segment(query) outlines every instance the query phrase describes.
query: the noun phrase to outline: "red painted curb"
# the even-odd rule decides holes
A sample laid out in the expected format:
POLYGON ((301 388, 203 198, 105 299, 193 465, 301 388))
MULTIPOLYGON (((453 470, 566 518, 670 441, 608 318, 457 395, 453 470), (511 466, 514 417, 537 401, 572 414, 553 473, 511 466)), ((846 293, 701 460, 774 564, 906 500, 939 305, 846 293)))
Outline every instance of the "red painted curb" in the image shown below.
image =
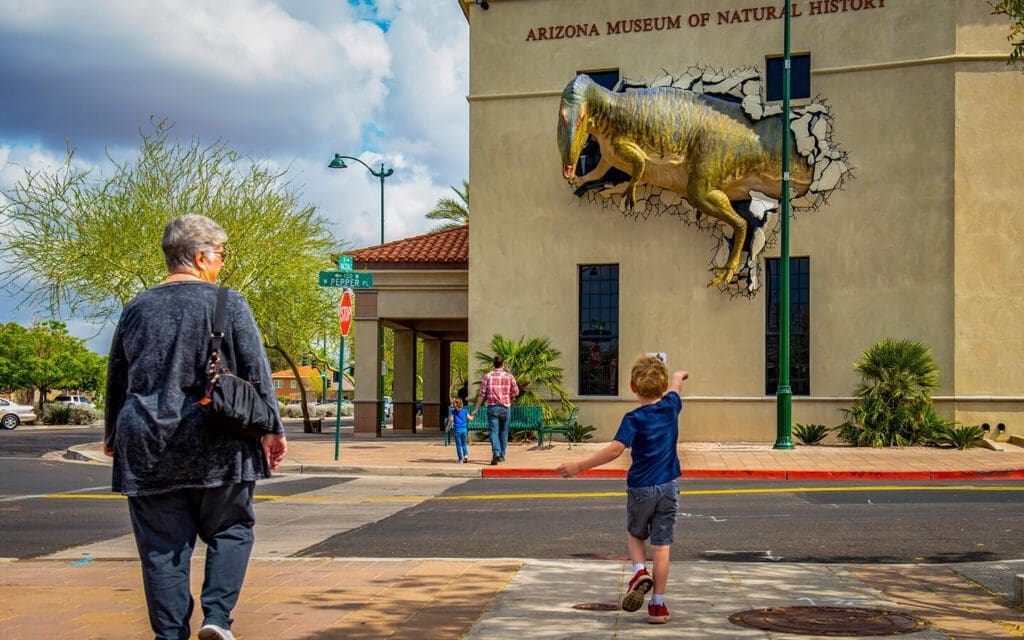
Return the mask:
MULTIPOLYGON (((990 470, 912 471, 831 471, 809 470, 758 470, 736 469, 685 469, 679 479, 717 479, 773 481, 841 481, 862 480, 885 481, 946 481, 969 480, 1024 480, 1024 469, 990 470)), ((482 468, 482 478, 560 478, 558 471, 551 468, 520 468, 495 466, 482 468)), ((601 479, 626 479, 628 469, 589 469, 575 477, 601 479)))

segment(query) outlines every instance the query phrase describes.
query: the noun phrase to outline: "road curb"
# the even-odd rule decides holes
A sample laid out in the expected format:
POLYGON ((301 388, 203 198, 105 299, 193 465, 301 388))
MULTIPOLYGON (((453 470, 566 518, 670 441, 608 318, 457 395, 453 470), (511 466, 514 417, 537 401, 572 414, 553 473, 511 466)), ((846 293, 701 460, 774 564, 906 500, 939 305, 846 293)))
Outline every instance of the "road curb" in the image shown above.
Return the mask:
MULTIPOLYGON (((848 481, 871 480, 896 481, 945 481, 968 480, 1024 480, 1024 469, 969 471, 818 471, 796 470, 733 470, 687 469, 682 472, 680 479, 719 479, 773 481, 816 481, 823 480, 848 481)), ((557 478, 561 475, 556 470, 548 468, 513 468, 490 467, 482 469, 482 478, 557 478)), ((590 469, 575 477, 602 479, 626 479, 628 471, 623 469, 590 469)))

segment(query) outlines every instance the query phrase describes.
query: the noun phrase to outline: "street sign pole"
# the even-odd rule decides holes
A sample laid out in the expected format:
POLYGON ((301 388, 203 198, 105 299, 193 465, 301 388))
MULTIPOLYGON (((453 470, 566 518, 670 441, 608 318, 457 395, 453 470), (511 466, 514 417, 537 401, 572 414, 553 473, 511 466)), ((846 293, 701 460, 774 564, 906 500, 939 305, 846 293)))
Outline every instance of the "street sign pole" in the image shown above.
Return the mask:
POLYGON ((335 450, 334 457, 335 461, 339 461, 341 436, 341 411, 344 380, 344 344, 345 340, 343 336, 339 339, 339 377, 337 393, 336 422, 335 445, 335 450))
POLYGON ((352 289, 347 288, 343 290, 339 306, 339 378, 336 415, 335 460, 339 460, 341 435, 341 410, 344 385, 345 339, 349 333, 354 316, 354 294, 352 289))

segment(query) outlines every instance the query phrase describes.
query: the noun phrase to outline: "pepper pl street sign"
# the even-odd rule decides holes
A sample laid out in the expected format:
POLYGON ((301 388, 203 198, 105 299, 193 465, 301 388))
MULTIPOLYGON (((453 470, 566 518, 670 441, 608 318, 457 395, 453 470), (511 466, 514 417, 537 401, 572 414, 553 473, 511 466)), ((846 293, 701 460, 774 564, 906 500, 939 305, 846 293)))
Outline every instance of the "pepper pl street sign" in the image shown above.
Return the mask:
POLYGON ((319 274, 319 286, 324 287, 335 287, 359 289, 368 289, 373 287, 373 273, 341 271, 337 272, 331 271, 321 271, 319 274))

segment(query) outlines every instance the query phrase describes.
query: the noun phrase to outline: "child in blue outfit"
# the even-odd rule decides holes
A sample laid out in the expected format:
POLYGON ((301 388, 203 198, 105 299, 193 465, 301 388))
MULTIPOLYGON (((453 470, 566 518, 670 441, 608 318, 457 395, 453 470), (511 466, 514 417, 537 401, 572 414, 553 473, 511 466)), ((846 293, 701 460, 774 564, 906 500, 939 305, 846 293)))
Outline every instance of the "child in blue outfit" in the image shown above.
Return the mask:
POLYGON ((676 480, 681 472, 676 446, 678 438, 678 419, 683 405, 679 394, 681 384, 689 375, 684 371, 677 371, 669 378, 667 367, 658 357, 642 355, 632 366, 630 387, 640 400, 640 406, 624 415, 613 441, 602 450, 577 462, 561 464, 557 469, 563 477, 571 477, 587 469, 605 464, 619 457, 627 447, 631 449, 632 461, 627 477, 627 514, 628 548, 635 572, 620 606, 627 611, 636 611, 642 607, 647 592, 653 588, 653 595, 648 608, 648 621, 653 624, 667 623, 670 616, 664 600, 670 565, 669 559, 678 505, 678 486, 676 480), (653 575, 646 570, 646 541, 649 537, 653 556, 653 575))
POLYGON ((450 420, 448 428, 452 433, 454 437, 458 459, 459 463, 468 463, 468 410, 464 408, 462 399, 457 397, 452 400, 452 407, 450 413, 450 420))

